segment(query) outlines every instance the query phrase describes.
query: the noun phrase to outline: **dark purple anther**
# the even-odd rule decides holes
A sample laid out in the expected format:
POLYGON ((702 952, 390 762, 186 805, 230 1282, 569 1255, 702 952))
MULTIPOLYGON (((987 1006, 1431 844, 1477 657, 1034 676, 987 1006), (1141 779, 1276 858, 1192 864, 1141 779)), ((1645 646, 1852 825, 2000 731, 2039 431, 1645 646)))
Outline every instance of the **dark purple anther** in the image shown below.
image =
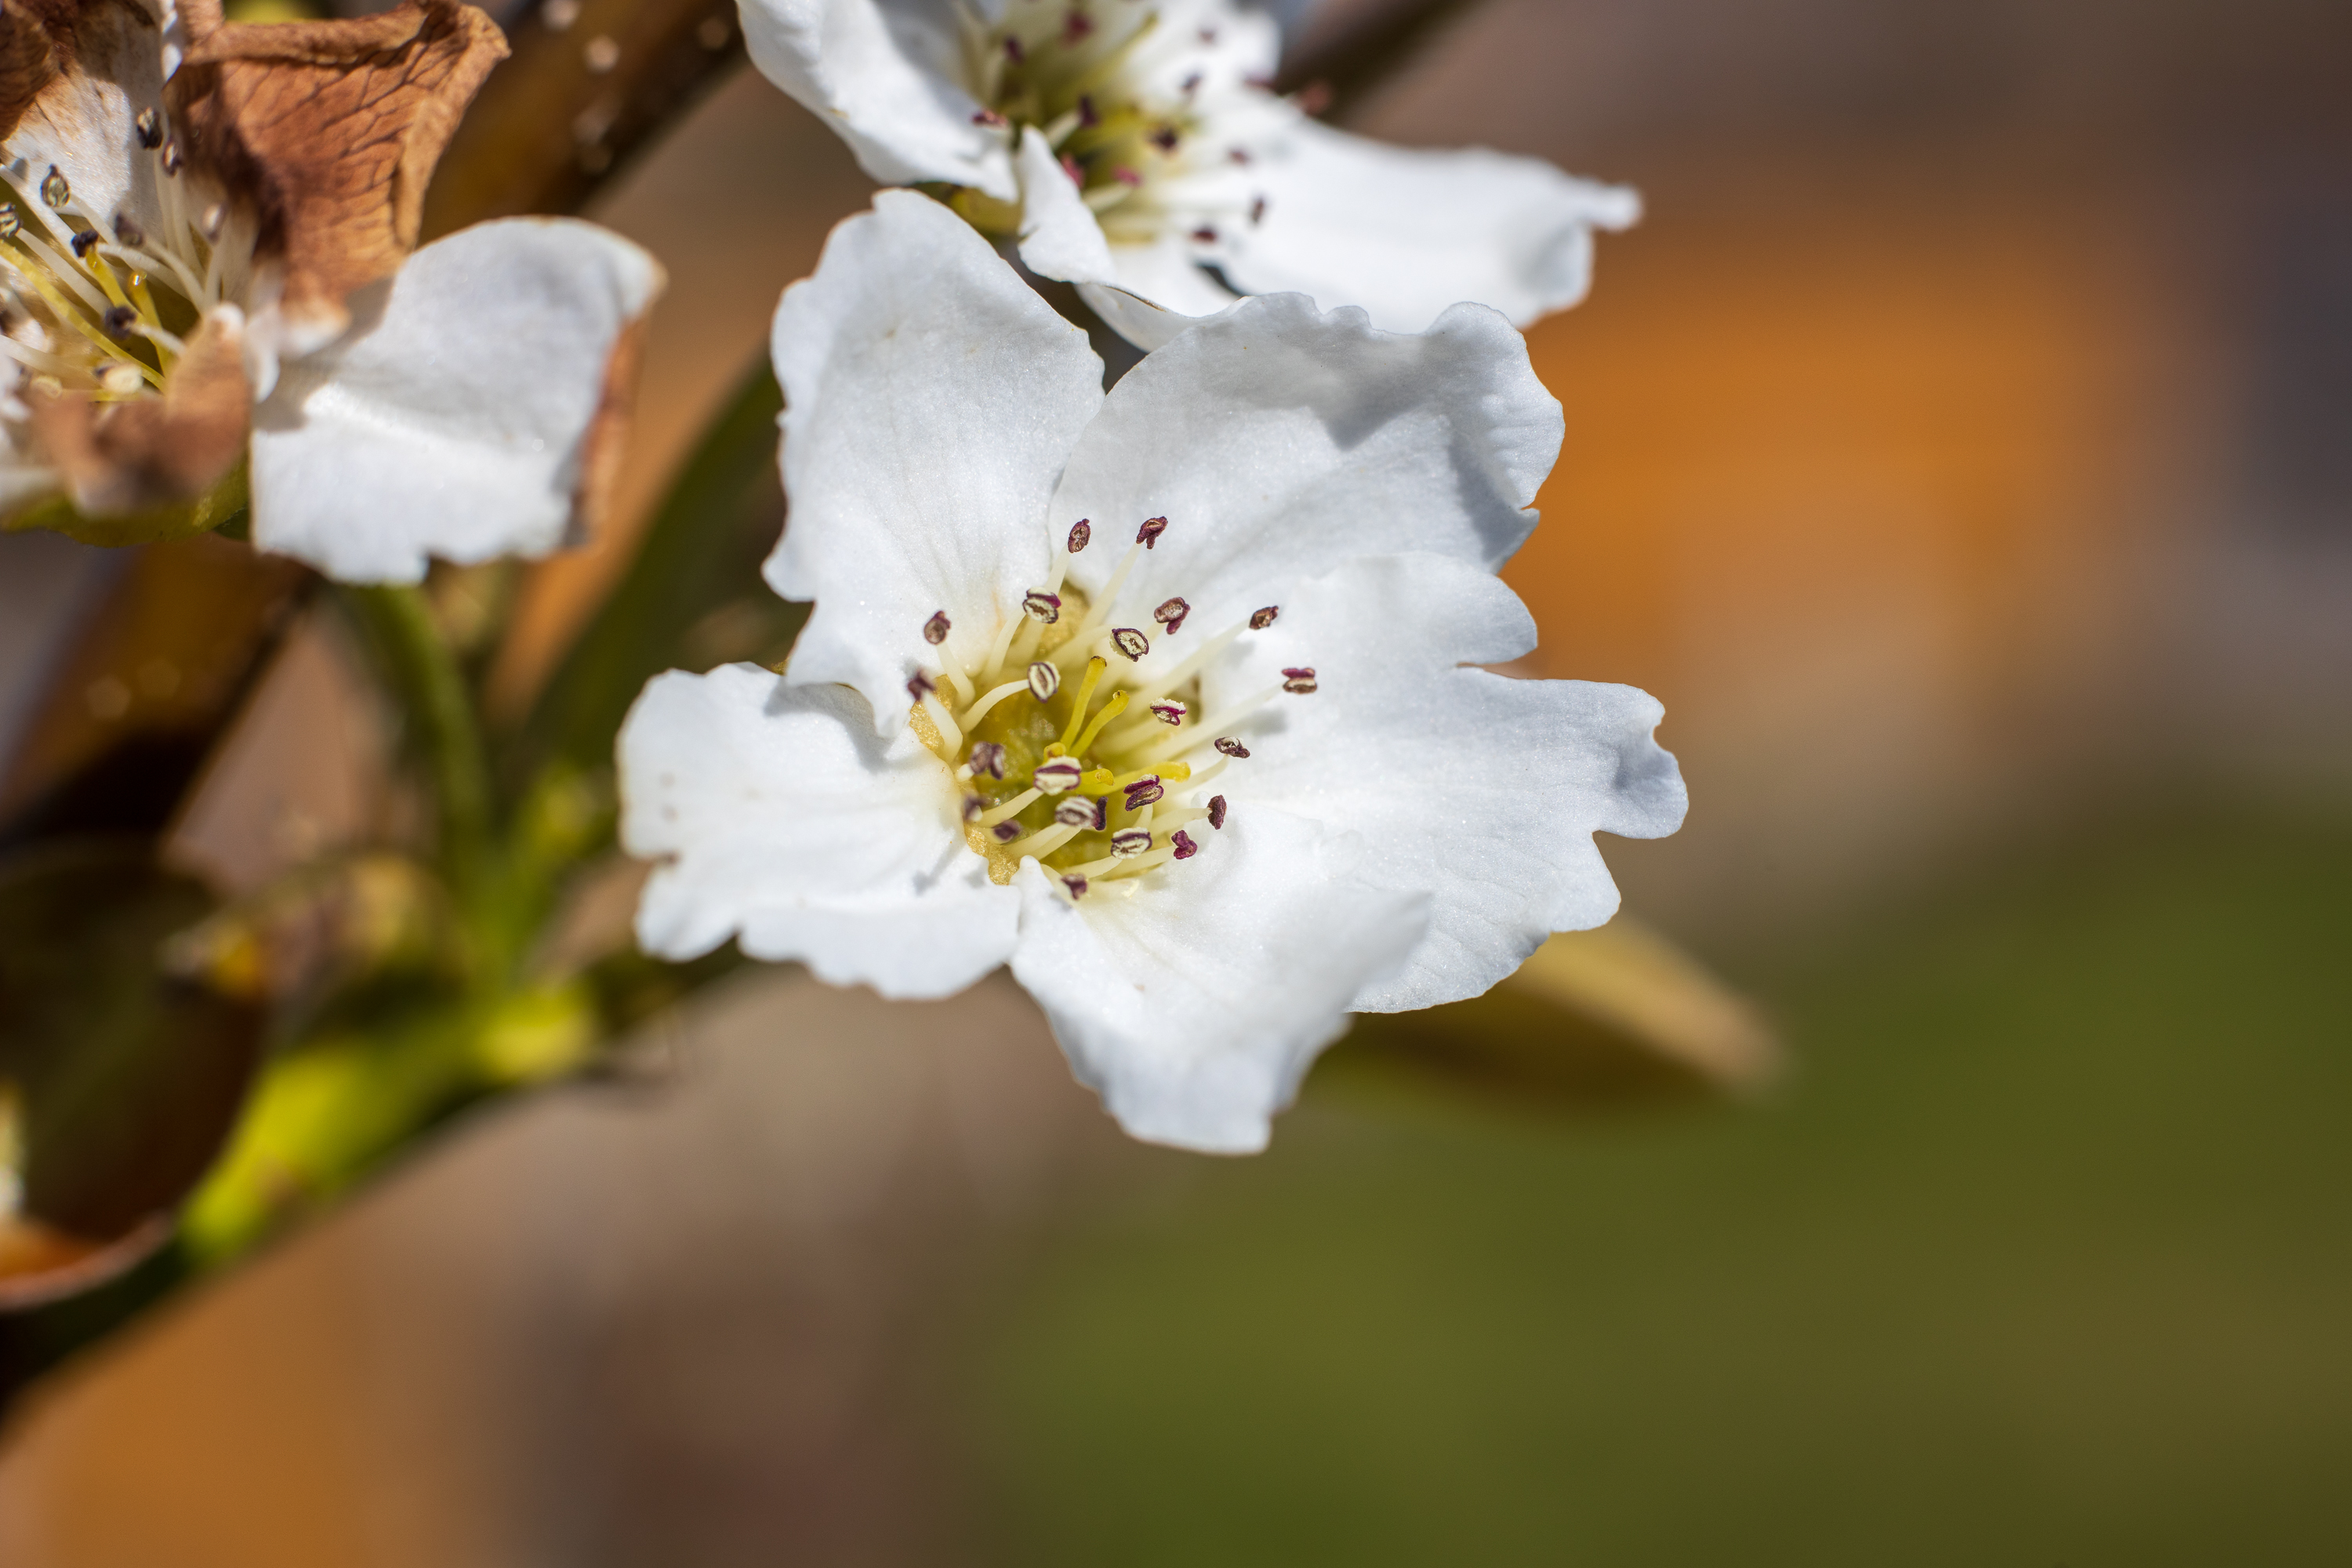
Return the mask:
POLYGON ((1316 671, 1311 668, 1286 668, 1281 671, 1284 676, 1283 689, 1286 692, 1302 695, 1314 693, 1318 689, 1316 671))
POLYGON ((1146 520, 1139 527, 1137 541, 1150 550, 1156 548, 1156 540, 1167 531, 1170 522, 1164 515, 1146 520))
POLYGON ((970 757, 970 765, 973 774, 1000 780, 1003 778, 1006 757, 1005 748, 1002 744, 983 742, 973 745, 970 757))
POLYGON ((1008 123, 1003 115, 992 110, 982 109, 974 113, 971 117, 972 123, 991 128, 1003 128, 1008 123))
POLYGON ((86 258, 89 251, 100 241, 101 236, 95 230, 84 230, 74 235, 71 239, 71 247, 77 258, 86 258))
POLYGON ((962 807, 963 819, 967 822, 974 821, 985 812, 986 803, 982 797, 976 795, 968 795, 963 797, 962 807))
POLYGON ((1266 198, 1262 195, 1254 198, 1250 208, 1249 218, 1252 225, 1256 226, 1262 223, 1267 205, 1266 198))
POLYGON ((1022 837, 1024 831, 1017 820, 1009 819, 994 826, 991 832, 999 844, 1007 844, 1022 837))
POLYGON ((1171 842, 1173 847, 1173 858, 1180 861, 1190 858, 1198 853, 1199 846, 1185 831, 1178 830, 1171 837, 1171 842))
POLYGON ((1025 57, 1024 47, 1017 37, 1008 36, 1003 42, 1003 52, 1008 61, 1015 65, 1023 64, 1025 57))
POLYGON ((1181 597, 1172 597, 1160 604, 1153 612, 1155 620, 1163 625, 1171 635, 1179 632, 1189 613, 1189 603, 1181 597))
POLYGON ((1226 756, 1242 759, 1249 757, 1251 753, 1242 742, 1233 737, 1220 737, 1213 742, 1214 748, 1226 756))
POLYGON ((950 622, 942 611, 938 611, 923 626, 923 635, 927 643, 936 647, 943 643, 950 632, 950 622))
POLYGON ((1191 237, 1195 243, 1202 245, 1213 245, 1217 241, 1218 236, 1217 230, 1212 226, 1203 225, 1192 231, 1191 237))
POLYGON ((1163 124, 1150 133, 1147 139, 1163 153, 1173 153, 1179 142, 1179 133, 1174 126, 1163 124))
POLYGON ((923 672, 918 671, 907 683, 907 689, 911 698, 919 704, 936 690, 935 683, 923 672))
POLYGON ((1095 26, 1091 18, 1075 5, 1066 15, 1061 40, 1066 45, 1073 45, 1082 41, 1094 32, 1095 26))
POLYGON ((1062 877, 1061 880, 1074 900, 1081 899, 1086 895, 1088 886, 1087 879, 1082 876, 1073 874, 1062 877))
POLYGON ((1114 856, 1122 858, 1136 857, 1148 852, 1151 847, 1153 837, 1149 831, 1140 829, 1124 829, 1111 837, 1111 849, 1114 856))
POLYGON ((1208 820, 1213 829, 1221 830, 1224 823, 1227 811, 1226 798, 1221 795, 1212 797, 1208 806, 1208 820))
POLYGON ((1251 630, 1265 630, 1275 623, 1279 614, 1279 606, 1270 605, 1263 607, 1253 613, 1249 619, 1249 626, 1251 630))
POLYGON ((1087 547, 1091 538, 1090 520, 1082 518, 1073 524, 1067 536, 1066 548, 1069 553, 1080 552, 1087 547))
POLYGON ((1132 661, 1138 661, 1150 651, 1150 643, 1145 635, 1137 628, 1122 627, 1114 629, 1110 635, 1112 642, 1118 651, 1132 661))
POLYGON ((1055 819, 1057 824, 1084 830, 1098 831, 1105 826, 1106 809, 1104 799, 1079 796, 1064 800, 1055 807, 1055 819))
POLYGON ((1080 126, 1090 129, 1100 125, 1099 117, 1091 95, 1080 95, 1076 104, 1080 126))
POLYGON ((1165 790, 1162 782, 1158 777, 1148 777, 1126 785, 1124 805, 1127 810, 1133 811, 1155 803, 1164 797, 1165 790))
POLYGON ((1051 626, 1059 620, 1062 601, 1058 595, 1042 589, 1030 591, 1024 595, 1023 605, 1024 612, 1032 618, 1051 626))
POLYGON ((1161 699, 1151 703, 1149 708, 1154 717, 1171 727, 1181 726, 1186 717, 1187 710, 1185 704, 1173 699, 1161 699))

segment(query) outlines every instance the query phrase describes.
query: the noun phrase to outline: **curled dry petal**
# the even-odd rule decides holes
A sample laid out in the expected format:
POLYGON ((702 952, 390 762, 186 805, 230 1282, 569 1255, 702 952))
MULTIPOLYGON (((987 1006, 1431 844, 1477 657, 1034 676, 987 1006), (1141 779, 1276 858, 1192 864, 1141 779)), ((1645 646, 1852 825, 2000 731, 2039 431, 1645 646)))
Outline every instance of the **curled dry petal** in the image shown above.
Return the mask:
POLYGON ((280 266, 287 350, 307 353, 336 337, 350 321, 345 302, 355 290, 390 276, 417 242, 425 191, 437 160, 480 83, 508 48, 487 14, 454 0, 412 0, 392 10, 354 19, 268 24, 224 23, 210 5, 184 10, 193 41, 166 97, 190 163, 254 208, 257 260, 280 266))

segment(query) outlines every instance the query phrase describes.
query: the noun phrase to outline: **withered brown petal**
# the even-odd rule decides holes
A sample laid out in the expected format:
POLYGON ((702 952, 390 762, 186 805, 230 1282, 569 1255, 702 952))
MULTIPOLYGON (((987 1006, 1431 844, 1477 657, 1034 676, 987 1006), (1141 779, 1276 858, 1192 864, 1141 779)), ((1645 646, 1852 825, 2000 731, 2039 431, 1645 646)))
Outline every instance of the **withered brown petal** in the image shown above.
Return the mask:
POLYGON ((28 400, 37 433, 79 508, 93 516, 127 512, 200 496, 227 474, 246 450, 251 399, 238 335, 215 316, 197 331, 166 379, 162 395, 102 405, 88 394, 31 395, 28 400))
POLYGON ((219 180, 234 199, 249 205, 257 224, 257 258, 283 267, 282 307, 291 326, 319 341, 342 330, 350 294, 393 273, 417 241, 425 192, 439 157, 482 80, 508 51, 503 37, 487 14, 455 0, 410 0, 392 10, 354 19, 276 24, 224 23, 212 8, 183 8, 195 39, 166 94, 191 166, 219 180))

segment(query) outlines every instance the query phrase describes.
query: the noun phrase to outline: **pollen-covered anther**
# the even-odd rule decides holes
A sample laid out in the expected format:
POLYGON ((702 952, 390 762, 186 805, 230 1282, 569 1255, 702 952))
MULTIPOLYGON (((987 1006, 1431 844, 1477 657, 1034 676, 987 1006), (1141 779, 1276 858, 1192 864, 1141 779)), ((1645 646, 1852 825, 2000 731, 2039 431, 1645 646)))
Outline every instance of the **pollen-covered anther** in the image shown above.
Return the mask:
POLYGON ((1270 605, 1260 608, 1252 614, 1248 622, 1250 629, 1262 631, 1274 625, 1279 615, 1279 606, 1270 605))
POLYGON ((1284 678, 1282 689, 1287 693, 1302 695, 1314 693, 1318 689, 1315 670, 1311 668, 1285 668, 1282 671, 1284 678))
POLYGON ((1150 640, 1139 629, 1129 627, 1114 628, 1110 635, 1112 642, 1118 651, 1131 661, 1139 661, 1150 650, 1150 640))
POLYGON ((1154 717, 1172 727, 1181 725, 1187 713, 1187 707, 1182 701, 1171 699, 1161 699, 1151 703, 1149 708, 1154 717))
POLYGON ((1105 825, 1107 811, 1102 798, 1076 796, 1059 802, 1054 813, 1055 824, 1086 831, 1099 831, 1105 825))
POLYGON ((1166 532, 1170 523, 1166 516, 1159 516, 1146 520, 1139 527, 1136 542, 1143 544, 1147 550, 1156 549, 1156 540, 1166 532))
POLYGON ((1091 540, 1090 520, 1082 518, 1073 524, 1067 535, 1066 545, 1067 552, 1074 554, 1085 551, 1091 540))
POLYGON ((1213 829, 1223 830, 1227 812, 1226 797, 1220 795, 1211 798, 1208 806, 1208 820, 1213 829))
POLYGON ((910 697, 919 703, 937 691, 936 683, 925 673, 918 671, 908 680, 906 688, 910 697))
POLYGON ((982 742, 974 744, 968 762, 973 774, 1001 780, 1005 776, 1006 750, 999 743, 982 742))
POLYGON ((1060 880, 1074 901, 1084 897, 1087 891, 1088 884, 1087 879, 1079 875, 1073 874, 1062 877, 1060 880))
POLYGON ((164 130, 161 115, 156 109, 150 107, 141 110, 135 119, 134 125, 142 148, 152 152, 162 145, 164 138, 164 130))
POLYGON ((1148 830, 1129 828, 1113 834, 1110 842, 1111 854, 1118 858, 1130 858, 1149 852, 1153 844, 1153 835, 1148 830))
POLYGON ((1127 810, 1135 811, 1163 799, 1166 792, 1162 783, 1158 777, 1148 777, 1126 785, 1124 804, 1127 810))
POLYGON ((1042 589, 1032 590, 1025 594, 1023 602, 1024 612, 1030 617, 1046 625, 1052 625, 1058 621, 1061 613, 1062 600, 1058 595, 1042 589))
POLYGON ((1016 819, 1008 819, 995 825, 991 830, 992 835, 999 844, 1008 844, 1022 837, 1025 830, 1016 819))
POLYGON ((130 306, 117 306, 109 310, 102 318, 104 329, 110 336, 119 339, 128 336, 138 319, 137 311, 130 306))
POLYGON ((1247 759, 1251 754, 1247 748, 1237 737, 1218 737, 1213 743, 1216 751, 1227 756, 1239 759, 1247 759))
POLYGON ((1167 632, 1172 635, 1180 631, 1190 609, 1188 602, 1180 596, 1168 599, 1156 607, 1152 618, 1166 627, 1167 632))
POLYGON ((1198 853, 1200 846, 1187 833, 1180 829, 1172 834, 1171 841, 1173 850, 1173 858, 1180 861, 1190 858, 1198 853))
POLYGON ((70 243, 76 258, 86 259, 90 250, 100 243, 102 237, 94 229, 79 231, 72 236, 70 243))
POLYGON ((943 644, 951 630, 951 623, 943 611, 935 612, 922 628, 925 641, 934 647, 943 644))
POLYGON ((1049 795, 1063 794, 1078 786, 1085 774, 1084 767, 1076 758, 1065 756, 1048 759, 1037 764, 1031 775, 1032 784, 1043 793, 1049 795))
POLYGON ((1032 662, 1026 672, 1028 687, 1034 697, 1041 703, 1050 700, 1056 693, 1062 681, 1058 667, 1047 659, 1032 662))

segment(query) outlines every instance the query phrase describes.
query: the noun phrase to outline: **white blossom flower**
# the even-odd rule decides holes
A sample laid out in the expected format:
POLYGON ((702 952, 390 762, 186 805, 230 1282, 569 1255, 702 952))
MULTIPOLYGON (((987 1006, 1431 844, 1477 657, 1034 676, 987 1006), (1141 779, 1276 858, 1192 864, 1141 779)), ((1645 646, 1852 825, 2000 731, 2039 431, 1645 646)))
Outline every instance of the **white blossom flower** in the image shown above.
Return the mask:
POLYGON ((37 525, 60 497, 80 515, 58 520, 88 536, 136 538, 147 521, 208 493, 247 458, 255 543, 299 556, 347 581, 415 581, 433 553, 461 562, 553 548, 601 504, 623 421, 637 325, 662 284, 659 266, 636 247, 589 224, 534 218, 482 224, 415 251, 425 183, 465 105, 506 46, 485 15, 453 0, 419 0, 355 21, 258 25, 223 23, 215 5, 149 10, 142 0, 77 0, 0 17, 0 506, 37 525))
POLYGON ((1018 242, 1023 262, 1042 276, 1072 281, 1103 319, 1146 349, 1244 294, 1299 290, 1326 307, 1358 304, 1383 329, 1419 332, 1455 301, 1486 302, 1521 325, 1580 300, 1590 281, 1592 229, 1626 227, 1640 211, 1633 192, 1570 177, 1543 161, 1479 150, 1440 152, 1393 148, 1323 126, 1265 87, 1279 55, 1275 21, 1232 0, 739 0, 747 44, 759 68, 845 136, 869 174, 885 183, 955 184, 958 209, 986 231, 1018 242))
POLYGON ((1212 1151, 1251 1151, 1349 1011, 1409 1010, 1478 994, 1512 972, 1552 931, 1606 921, 1617 897, 1591 835, 1663 836, 1680 824, 1685 798, 1675 761, 1652 740, 1659 705, 1630 687, 1512 679, 1473 667, 1521 657, 1535 642, 1531 617, 1494 573, 1526 537, 1563 426, 1512 328, 1485 307, 1456 306, 1423 335, 1390 334, 1294 294, 1253 298, 1150 354, 1106 396, 1084 335, 1060 319, 949 209, 915 192, 887 192, 834 233, 816 275, 787 290, 774 325, 791 523, 766 572, 780 594, 816 603, 782 675, 743 664, 652 681, 620 736, 625 845, 658 864, 641 901, 637 931, 650 952, 686 959, 726 942, 896 997, 947 996, 1004 963, 1044 1006, 1076 1071, 1135 1135, 1212 1151))

